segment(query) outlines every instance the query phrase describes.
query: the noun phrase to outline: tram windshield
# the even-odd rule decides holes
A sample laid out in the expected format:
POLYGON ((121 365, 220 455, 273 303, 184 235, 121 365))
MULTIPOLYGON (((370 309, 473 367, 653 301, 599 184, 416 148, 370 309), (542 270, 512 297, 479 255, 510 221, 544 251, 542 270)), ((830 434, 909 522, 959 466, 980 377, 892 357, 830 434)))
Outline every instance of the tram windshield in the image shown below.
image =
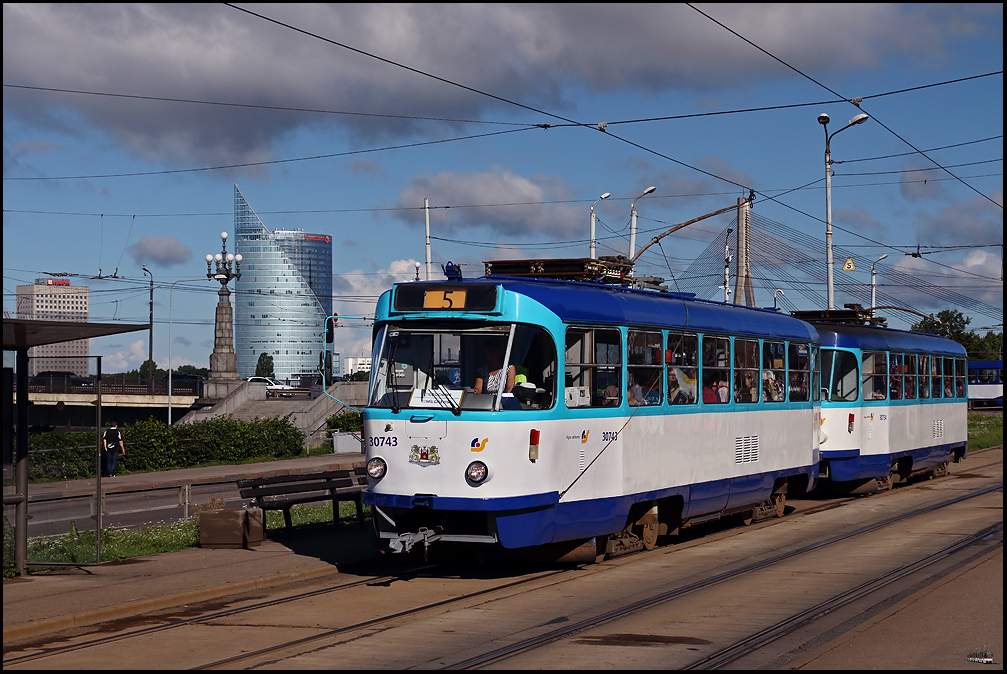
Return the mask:
POLYGON ((509 324, 462 328, 453 323, 449 326, 388 325, 381 328, 374 343, 381 356, 372 372, 369 397, 369 406, 397 410, 404 408, 449 409, 459 414, 464 410, 517 410, 546 409, 554 406, 557 357, 554 343, 547 331, 534 326, 509 324))

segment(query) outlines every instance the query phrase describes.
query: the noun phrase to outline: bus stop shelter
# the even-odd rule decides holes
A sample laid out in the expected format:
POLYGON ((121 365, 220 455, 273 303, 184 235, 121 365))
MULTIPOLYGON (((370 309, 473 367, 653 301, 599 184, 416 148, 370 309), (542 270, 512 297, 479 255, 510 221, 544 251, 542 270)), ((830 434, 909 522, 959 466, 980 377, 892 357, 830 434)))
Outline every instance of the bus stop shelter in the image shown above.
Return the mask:
MULTIPOLYGON (((4 496, 4 505, 15 505, 15 569, 18 574, 25 573, 27 558, 28 481, 28 425, 29 421, 28 372, 28 350, 32 347, 150 329, 147 324, 99 323, 86 323, 3 318, 3 351, 16 351, 16 369, 3 368, 3 458, 5 479, 13 470, 15 481, 15 493, 4 496), (15 369, 17 381, 16 392, 18 400, 14 401, 14 385, 15 369), (16 453, 13 447, 16 432, 16 453)), ((101 357, 98 355, 95 382, 98 433, 100 434, 101 388, 101 357)), ((100 470, 98 474, 100 493, 100 470)))

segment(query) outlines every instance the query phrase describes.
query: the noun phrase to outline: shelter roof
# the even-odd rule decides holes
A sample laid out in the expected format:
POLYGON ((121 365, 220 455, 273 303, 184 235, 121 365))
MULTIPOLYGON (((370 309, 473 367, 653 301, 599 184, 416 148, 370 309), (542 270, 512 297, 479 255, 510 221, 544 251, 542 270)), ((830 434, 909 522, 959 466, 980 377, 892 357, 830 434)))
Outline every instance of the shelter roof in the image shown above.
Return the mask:
POLYGON ((3 318, 3 350, 17 350, 36 346, 143 330, 148 330, 149 324, 103 323, 18 319, 3 318))

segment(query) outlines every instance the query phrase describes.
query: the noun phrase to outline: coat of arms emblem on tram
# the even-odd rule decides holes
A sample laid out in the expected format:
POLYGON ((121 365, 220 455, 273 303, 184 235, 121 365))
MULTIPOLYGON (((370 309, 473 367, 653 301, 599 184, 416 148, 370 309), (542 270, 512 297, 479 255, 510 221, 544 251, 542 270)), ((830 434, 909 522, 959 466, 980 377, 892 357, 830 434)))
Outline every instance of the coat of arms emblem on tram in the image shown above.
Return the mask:
POLYGON ((440 458, 436 446, 424 447, 417 445, 413 445, 409 457, 409 462, 414 463, 431 465, 440 463, 440 458))

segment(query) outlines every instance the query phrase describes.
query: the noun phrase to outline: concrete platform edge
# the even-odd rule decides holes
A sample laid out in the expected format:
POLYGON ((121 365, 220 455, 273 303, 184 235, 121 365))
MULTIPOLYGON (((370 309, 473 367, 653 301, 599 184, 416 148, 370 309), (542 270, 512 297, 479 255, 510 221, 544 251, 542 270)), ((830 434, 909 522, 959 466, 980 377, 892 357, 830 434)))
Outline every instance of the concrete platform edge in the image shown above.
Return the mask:
POLYGON ((333 566, 225 584, 182 593, 100 608, 75 614, 49 618, 4 628, 2 634, 3 643, 6 647, 13 642, 75 628, 79 628, 192 603, 211 600, 240 593, 299 581, 316 579, 339 573, 338 568, 333 566))

